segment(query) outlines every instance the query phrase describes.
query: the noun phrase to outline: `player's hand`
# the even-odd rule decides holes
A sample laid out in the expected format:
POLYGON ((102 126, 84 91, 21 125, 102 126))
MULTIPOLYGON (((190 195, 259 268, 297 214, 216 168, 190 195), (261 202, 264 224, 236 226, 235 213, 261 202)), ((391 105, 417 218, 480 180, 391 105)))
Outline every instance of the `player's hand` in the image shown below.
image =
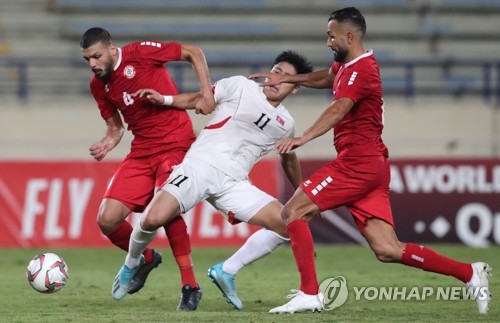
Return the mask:
POLYGON ((258 84, 262 87, 269 86, 275 86, 280 84, 285 83, 285 76, 277 73, 266 72, 262 72, 260 73, 256 73, 252 74, 247 78, 254 79, 261 78, 265 78, 265 80, 258 84))
POLYGON ((163 105, 164 103, 164 99, 163 95, 152 89, 142 89, 130 95, 133 97, 140 97, 140 98, 144 97, 150 101, 152 103, 156 105, 163 105))
POLYGON ((200 114, 207 115, 211 113, 215 110, 216 104, 212 93, 208 94, 210 95, 201 95, 201 96, 197 101, 195 106, 195 110, 196 114, 200 114))
POLYGON ((296 137, 292 138, 286 138, 278 142, 276 146, 275 147, 275 151, 280 154, 282 154, 287 153, 296 148, 300 147, 306 143, 305 139, 302 137, 296 137))
POLYGON ((90 154, 95 160, 100 161, 105 157, 109 150, 107 146, 103 143, 102 142, 98 142, 89 147, 90 154))

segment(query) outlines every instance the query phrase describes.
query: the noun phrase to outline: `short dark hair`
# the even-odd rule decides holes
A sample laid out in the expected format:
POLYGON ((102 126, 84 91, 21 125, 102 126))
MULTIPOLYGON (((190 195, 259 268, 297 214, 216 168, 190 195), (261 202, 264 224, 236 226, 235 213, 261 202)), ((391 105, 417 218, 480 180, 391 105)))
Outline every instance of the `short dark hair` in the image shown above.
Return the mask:
POLYGON ((99 42, 105 45, 108 45, 112 43, 112 40, 110 35, 108 31, 102 28, 98 27, 94 27, 89 29, 82 35, 82 37, 80 41, 80 47, 85 49, 99 42))
POLYGON ((287 50, 282 52, 276 57, 274 61, 273 66, 281 62, 286 62, 292 65, 295 69, 298 74, 303 74, 312 72, 313 68, 310 62, 305 56, 301 55, 294 51, 290 50, 287 50))
POLYGON ((347 22, 356 27, 361 31, 363 36, 366 34, 366 25, 365 18, 357 8, 353 7, 349 7, 334 11, 330 14, 328 21, 335 20, 339 23, 343 23, 347 22))

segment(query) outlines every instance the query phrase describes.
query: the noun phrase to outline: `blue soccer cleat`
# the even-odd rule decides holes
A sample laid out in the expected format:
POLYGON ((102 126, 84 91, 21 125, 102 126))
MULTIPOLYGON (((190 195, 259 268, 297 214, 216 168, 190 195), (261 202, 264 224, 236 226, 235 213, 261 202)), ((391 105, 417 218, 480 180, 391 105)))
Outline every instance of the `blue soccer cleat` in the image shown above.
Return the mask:
POLYGON ((234 286, 234 282, 235 274, 229 274, 223 271, 222 268, 223 263, 219 263, 208 270, 208 275, 211 279, 214 284, 219 288, 228 302, 233 305, 234 309, 240 310, 243 309, 243 305, 241 301, 238 297, 234 286))
POLYGON ((116 276, 113 284, 112 291, 112 295, 113 299, 117 300, 121 300, 123 298, 128 294, 131 283, 132 280, 141 267, 144 261, 143 257, 141 257, 141 261, 139 265, 135 268, 131 269, 124 264, 116 276))

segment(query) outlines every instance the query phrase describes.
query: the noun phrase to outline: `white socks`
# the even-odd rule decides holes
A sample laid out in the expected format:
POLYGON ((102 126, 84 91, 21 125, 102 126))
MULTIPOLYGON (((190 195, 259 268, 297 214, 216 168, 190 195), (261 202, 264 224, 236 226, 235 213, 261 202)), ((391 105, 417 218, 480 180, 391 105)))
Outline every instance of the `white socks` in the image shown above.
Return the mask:
POLYGON ((130 238, 129 246, 129 250, 125 260, 125 265, 131 269, 137 267, 140 263, 140 258, 143 252, 155 237, 158 230, 151 232, 142 230, 139 222, 134 228, 130 238))
POLYGON ((250 236, 242 247, 228 259, 223 264, 222 270, 229 274, 235 274, 243 267, 265 256, 270 253, 280 245, 289 240, 272 231, 265 229, 261 229, 250 236))

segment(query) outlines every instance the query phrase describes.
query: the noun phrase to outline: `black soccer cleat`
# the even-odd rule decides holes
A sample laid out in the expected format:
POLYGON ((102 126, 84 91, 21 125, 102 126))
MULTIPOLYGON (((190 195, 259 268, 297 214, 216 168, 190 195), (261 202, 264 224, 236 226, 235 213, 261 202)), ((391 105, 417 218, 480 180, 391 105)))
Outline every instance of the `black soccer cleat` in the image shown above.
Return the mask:
POLYGON ((162 255, 157 251, 153 249, 153 260, 147 264, 143 264, 131 281, 128 293, 131 294, 138 292, 142 288, 143 288, 147 278, 150 272, 159 265, 162 261, 162 255))
POLYGON ((198 304, 202 297, 202 290, 199 288, 193 288, 188 284, 187 284, 182 287, 181 292, 181 296, 179 304, 177 308, 177 310, 188 311, 193 311, 197 309, 198 304))

